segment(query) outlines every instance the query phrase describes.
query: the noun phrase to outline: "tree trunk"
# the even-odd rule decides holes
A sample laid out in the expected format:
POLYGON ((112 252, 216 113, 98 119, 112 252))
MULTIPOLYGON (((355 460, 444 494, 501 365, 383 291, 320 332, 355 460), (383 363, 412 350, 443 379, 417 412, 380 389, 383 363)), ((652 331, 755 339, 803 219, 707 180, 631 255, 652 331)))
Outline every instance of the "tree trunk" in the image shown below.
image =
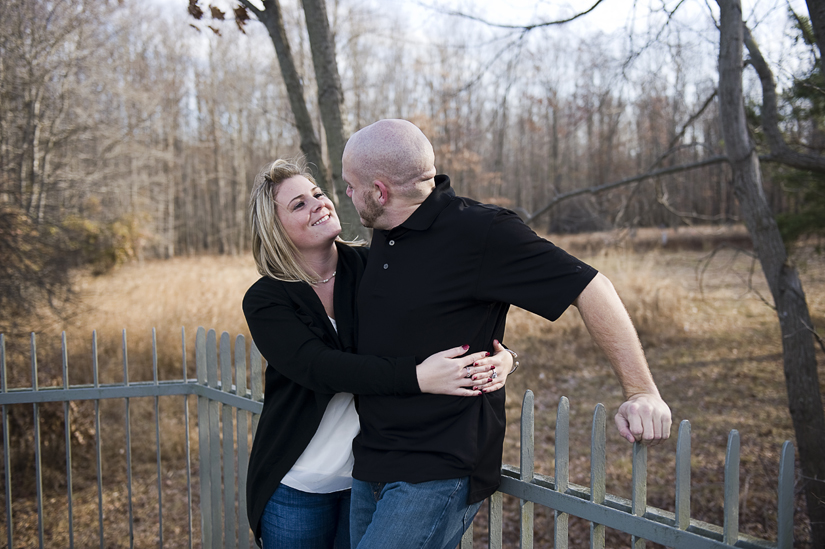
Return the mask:
POLYGON ((346 186, 342 178, 342 158, 346 140, 341 113, 341 107, 343 103, 343 92, 336 61, 334 40, 330 28, 326 8, 325 0, 303 0, 303 5, 317 83, 319 108, 326 136, 333 196, 337 198, 336 205, 345 238, 368 237, 368 231, 360 223, 358 214, 346 193, 346 186))
POLYGON ((740 0, 717 0, 721 10, 719 70, 720 112, 726 151, 733 170, 734 191, 772 294, 780 323, 783 347, 783 359, 790 412, 796 436, 814 547, 825 547, 825 437, 825 416, 819 386, 811 321, 803 290, 796 270, 788 260, 785 248, 763 191, 758 157, 749 136, 745 118, 742 84, 744 26, 740 0))
POLYGON ((279 0, 263 0, 264 10, 254 10, 268 31, 276 51, 284 83, 287 90, 291 109, 301 138, 300 147, 311 167, 314 167, 313 173, 319 186, 323 188, 331 188, 326 165, 324 161, 321 146, 313 127, 312 120, 307 108, 306 104, 302 79, 297 70, 289 43, 286 34, 279 0))
POLYGON ((825 51, 825 0, 806 0, 809 14, 816 38, 818 48, 820 52, 821 57, 825 51))

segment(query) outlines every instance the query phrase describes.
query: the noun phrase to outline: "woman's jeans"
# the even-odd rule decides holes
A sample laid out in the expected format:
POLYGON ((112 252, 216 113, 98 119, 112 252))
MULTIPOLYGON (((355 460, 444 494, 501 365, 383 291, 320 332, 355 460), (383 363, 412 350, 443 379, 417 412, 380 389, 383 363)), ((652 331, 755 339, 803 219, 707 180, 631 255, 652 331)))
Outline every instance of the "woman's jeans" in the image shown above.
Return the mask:
POLYGON ((271 497, 265 508, 261 521, 261 535, 263 549, 349 549, 349 533, 350 491, 346 490, 327 494, 306 493, 281 484, 271 497))

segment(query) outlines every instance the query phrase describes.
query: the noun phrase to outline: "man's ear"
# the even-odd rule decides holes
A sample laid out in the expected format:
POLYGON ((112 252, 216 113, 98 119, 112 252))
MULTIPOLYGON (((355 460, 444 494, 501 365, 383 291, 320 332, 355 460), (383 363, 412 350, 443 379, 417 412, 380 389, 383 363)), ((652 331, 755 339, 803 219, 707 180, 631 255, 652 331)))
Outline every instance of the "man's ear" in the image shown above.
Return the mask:
POLYGON ((388 202, 389 198, 389 191, 387 186, 382 181, 378 180, 374 180, 373 183, 376 189, 379 193, 377 199, 379 203, 383 206, 388 202))

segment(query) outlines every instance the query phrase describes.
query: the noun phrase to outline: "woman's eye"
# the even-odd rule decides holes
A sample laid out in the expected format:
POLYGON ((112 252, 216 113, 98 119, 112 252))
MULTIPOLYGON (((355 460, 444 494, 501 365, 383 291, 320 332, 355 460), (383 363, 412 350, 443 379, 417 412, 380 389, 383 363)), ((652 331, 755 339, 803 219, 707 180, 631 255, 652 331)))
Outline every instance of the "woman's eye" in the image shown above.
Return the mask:
POLYGON ((294 206, 293 211, 297 210, 303 207, 304 206, 304 202, 299 202, 294 206))
POLYGON ((324 193, 319 191, 313 196, 318 199, 319 199, 325 196, 325 194, 324 193))

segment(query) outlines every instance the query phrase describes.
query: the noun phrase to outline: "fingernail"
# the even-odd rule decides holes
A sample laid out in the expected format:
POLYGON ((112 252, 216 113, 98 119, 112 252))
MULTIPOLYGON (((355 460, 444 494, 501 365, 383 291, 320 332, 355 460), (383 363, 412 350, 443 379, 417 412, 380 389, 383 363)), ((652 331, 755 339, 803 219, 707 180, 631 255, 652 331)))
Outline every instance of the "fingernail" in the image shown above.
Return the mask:
POLYGON ((493 342, 495 346, 496 344, 496 346, 499 345, 499 341, 496 339, 495 338, 493 342))
POLYGON ((489 378, 488 381, 488 383, 492 382, 492 378, 489 378))
POLYGON ((484 394, 483 391, 479 391, 479 396, 483 395, 484 394))
POLYGON ((480 389, 477 387, 473 387, 474 392, 475 391, 480 389))
POLYGON ((468 345, 463 345, 462 347, 465 351, 469 349, 470 346, 468 345))
POLYGON ((489 352, 485 352, 485 356, 490 356, 490 353, 489 352))
POLYGON ((473 366, 478 366, 478 364, 479 363, 475 362, 474 361, 473 366))
POLYGON ((493 366, 495 365, 491 366, 491 370, 495 370, 495 366, 493 366))

